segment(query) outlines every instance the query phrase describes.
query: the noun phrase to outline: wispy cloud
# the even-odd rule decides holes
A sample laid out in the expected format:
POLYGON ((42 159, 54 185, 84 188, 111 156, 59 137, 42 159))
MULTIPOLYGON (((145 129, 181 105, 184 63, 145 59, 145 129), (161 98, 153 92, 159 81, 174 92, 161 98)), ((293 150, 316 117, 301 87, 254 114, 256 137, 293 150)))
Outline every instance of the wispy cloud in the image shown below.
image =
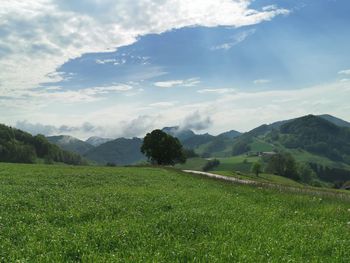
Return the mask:
POLYGON ((235 89, 229 88, 222 88, 220 89, 201 89, 196 92, 201 93, 203 94, 206 93, 214 93, 218 94, 231 93, 235 92, 235 89))
POLYGON ((212 124, 213 123, 211 118, 207 115, 198 111, 196 111, 186 117, 180 125, 181 128, 184 129, 192 129, 198 131, 204 130, 209 128, 212 124))
POLYGON ((256 79, 258 80, 254 80, 253 83, 257 85, 270 83, 272 81, 268 79, 256 79))
POLYGON ((148 106, 153 107, 171 107, 177 104, 179 102, 177 101, 164 101, 160 102, 152 103, 148 106))
POLYGON ((338 72, 338 74, 345 75, 350 75, 350 69, 346 69, 348 70, 342 70, 338 72))
POLYGON ((236 45, 242 42, 250 36, 254 34, 256 31, 255 29, 251 29, 239 33, 231 37, 230 41, 221 44, 210 48, 212 50, 228 50, 235 46, 236 45))
POLYGON ((158 87, 164 88, 181 87, 179 86, 186 87, 192 87, 197 85, 200 83, 200 79, 198 78, 189 78, 191 79, 181 80, 171 80, 167 81, 155 82, 154 85, 158 87))

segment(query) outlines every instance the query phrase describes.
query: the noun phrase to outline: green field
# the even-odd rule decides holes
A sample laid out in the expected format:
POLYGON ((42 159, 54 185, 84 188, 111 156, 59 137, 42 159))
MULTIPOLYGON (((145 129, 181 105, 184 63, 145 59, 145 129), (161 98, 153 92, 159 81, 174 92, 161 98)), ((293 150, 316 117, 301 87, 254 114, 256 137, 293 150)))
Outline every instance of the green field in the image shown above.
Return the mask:
MULTIPOLYGON (((214 168, 213 171, 238 171, 246 173, 250 173, 252 164, 260 159, 259 157, 248 157, 245 155, 239 155, 241 156, 237 156, 222 158, 215 158, 220 161, 220 165, 214 168)), ((192 158, 187 160, 188 161, 184 164, 180 164, 176 165, 176 168, 184 170, 184 169, 188 169, 201 171, 204 165, 206 164, 207 160, 203 158, 192 158)))
POLYGON ((119 168, 0 164, 0 262, 189 262, 350 262, 350 202, 337 197, 303 195, 258 187, 237 185, 189 175, 175 170, 156 168, 119 168))

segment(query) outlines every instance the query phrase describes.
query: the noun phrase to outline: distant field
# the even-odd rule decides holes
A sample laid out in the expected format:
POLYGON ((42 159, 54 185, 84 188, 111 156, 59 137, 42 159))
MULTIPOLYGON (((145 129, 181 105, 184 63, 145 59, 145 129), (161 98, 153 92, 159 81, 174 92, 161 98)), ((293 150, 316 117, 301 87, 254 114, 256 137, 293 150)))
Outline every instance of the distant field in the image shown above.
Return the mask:
POLYGON ((175 170, 156 168, 119 168, 0 164, 0 256, 1 262, 137 262, 316 262, 350 262, 350 202, 336 197, 316 197, 247 186, 237 185, 189 175, 175 170))
MULTIPOLYGON (((246 173, 249 173, 251 170, 251 165, 255 162, 259 160, 259 157, 248 157, 245 155, 240 155, 242 156, 237 156, 222 158, 215 158, 221 161, 219 166, 214 168, 214 171, 238 171, 246 173)), ((186 163, 182 164, 176 165, 177 168, 182 169, 202 170, 203 167, 207 161, 206 159, 202 158, 190 158, 192 159, 188 159, 186 163)))

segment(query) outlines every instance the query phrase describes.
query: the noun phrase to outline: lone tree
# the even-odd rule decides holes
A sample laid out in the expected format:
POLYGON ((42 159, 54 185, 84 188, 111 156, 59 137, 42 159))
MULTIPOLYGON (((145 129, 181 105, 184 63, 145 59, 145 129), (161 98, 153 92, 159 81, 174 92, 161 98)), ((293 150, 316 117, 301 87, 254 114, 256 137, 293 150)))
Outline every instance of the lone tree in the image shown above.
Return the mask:
POLYGON ((255 162, 252 167, 252 172, 258 177, 261 172, 262 172, 261 165, 259 162, 255 162))
POLYGON ((158 129, 146 135, 144 139, 143 144, 141 148, 141 152, 146 155, 150 162, 154 164, 163 165, 173 165, 176 163, 183 163, 187 160, 183 149, 181 144, 179 140, 164 132, 158 129))

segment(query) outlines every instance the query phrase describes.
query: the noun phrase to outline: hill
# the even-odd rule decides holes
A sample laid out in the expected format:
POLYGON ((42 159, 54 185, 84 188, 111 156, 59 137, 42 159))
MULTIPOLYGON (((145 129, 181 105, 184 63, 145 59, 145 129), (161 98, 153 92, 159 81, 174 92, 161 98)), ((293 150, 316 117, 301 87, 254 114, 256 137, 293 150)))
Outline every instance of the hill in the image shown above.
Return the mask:
POLYGON ((195 134, 192 130, 186 129, 181 129, 177 126, 173 127, 166 127, 161 130, 173 136, 178 138, 184 147, 185 148, 194 150, 196 153, 206 157, 211 157, 209 156, 216 155, 225 156, 230 154, 233 140, 241 134, 238 132, 233 130, 214 136, 207 133, 203 134, 195 134))
POLYGON ((60 149, 58 146, 51 143, 42 135, 33 136, 26 132, 0 124, 0 162, 31 163, 37 162, 41 159, 47 162, 61 162, 69 164, 84 164, 85 162, 79 155, 60 149))
POLYGON ((86 144, 87 143, 95 147, 100 145, 109 141, 111 141, 114 139, 106 138, 102 138, 97 136, 93 136, 89 138, 86 140, 86 144))
POLYGON ((317 115, 320 117, 340 127, 346 127, 350 128, 350 123, 341 119, 328 114, 323 114, 325 115, 317 115))
POLYGON ((119 138, 112 141, 107 142, 96 147, 87 152, 84 156, 89 159, 103 165, 109 163, 117 165, 128 165, 137 163, 141 161, 145 160, 145 156, 139 151, 142 145, 142 139, 137 138, 129 139, 123 138, 119 138))
POLYGON ((317 195, 289 192, 283 188, 279 190, 232 184, 190 175, 172 169, 152 168, 79 167, 60 166, 0 164, 1 170, 0 177, 1 235, 0 244, 2 261, 7 262, 190 262, 340 262, 350 262, 349 200, 325 195, 321 192, 317 195))
POLYGON ((51 136, 47 137, 48 141, 57 145, 63 149, 69 151, 77 153, 82 155, 94 147, 88 143, 71 136, 63 135, 59 135, 61 136, 51 136))
POLYGON ((240 136, 241 134, 241 133, 235 130, 230 130, 230 131, 219 134, 218 137, 224 137, 228 139, 233 139, 240 136))
POLYGON ((195 136, 197 135, 191 130, 189 129, 182 129, 178 126, 173 126, 175 127, 165 127, 161 130, 164 132, 165 132, 170 135, 177 138, 182 142, 195 136))
POLYGON ((294 120, 285 124, 280 127, 278 138, 276 138, 281 144, 288 148, 300 148, 312 153, 323 156, 335 161, 339 161, 350 164, 350 129, 348 128, 338 126, 329 121, 317 116, 309 115, 294 120))

